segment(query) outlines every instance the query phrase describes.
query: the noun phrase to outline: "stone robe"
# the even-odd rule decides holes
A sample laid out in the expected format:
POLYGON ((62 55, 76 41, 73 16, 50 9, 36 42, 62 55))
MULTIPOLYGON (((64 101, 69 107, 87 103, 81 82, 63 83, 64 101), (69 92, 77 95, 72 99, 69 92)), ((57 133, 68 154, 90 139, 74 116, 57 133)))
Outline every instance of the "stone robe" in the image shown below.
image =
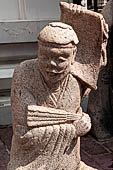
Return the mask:
MULTIPOLYGON (((73 170, 77 169, 80 165, 80 141, 75 128, 74 123, 70 122, 48 126, 38 127, 29 127, 27 123, 27 107, 30 105, 35 105, 65 110, 66 112, 76 113, 78 108, 80 107, 81 98, 82 94, 82 89, 81 85, 76 78, 69 74, 64 80, 61 84, 58 89, 49 89, 43 78, 43 77, 38 68, 38 62, 37 58, 32 60, 26 61, 20 64, 15 70, 13 79, 12 83, 11 100, 13 119, 13 135, 11 152, 10 161, 8 165, 8 170, 73 170)), ((86 128, 85 133, 90 129, 89 125, 90 121, 85 124, 87 124, 87 128, 81 123, 82 129, 86 128)))

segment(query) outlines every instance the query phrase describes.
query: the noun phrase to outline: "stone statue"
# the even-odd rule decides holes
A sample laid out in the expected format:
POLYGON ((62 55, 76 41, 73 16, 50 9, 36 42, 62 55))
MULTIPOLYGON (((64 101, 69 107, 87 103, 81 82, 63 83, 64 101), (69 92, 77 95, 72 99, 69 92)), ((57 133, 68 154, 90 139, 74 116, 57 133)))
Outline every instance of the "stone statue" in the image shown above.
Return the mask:
POLYGON ((106 59, 103 47, 106 43, 103 38, 107 34, 105 24, 101 15, 94 15, 87 12, 86 8, 80 7, 76 5, 65 3, 61 3, 61 21, 66 22, 70 21, 69 25, 60 22, 48 24, 40 33, 38 37, 38 59, 29 60, 22 63, 16 67, 12 81, 11 96, 12 115, 13 123, 13 135, 10 159, 7 170, 85 170, 95 169, 84 164, 80 159, 80 137, 86 134, 91 129, 91 124, 89 116, 83 112, 80 105, 83 98, 86 94, 88 88, 95 89, 100 67, 106 63, 106 59), (92 22, 87 26, 87 22, 91 20, 89 16, 91 16, 95 23, 102 29, 96 32, 94 41, 90 40, 94 36, 95 30, 90 34, 92 22), (79 25, 84 24, 84 20, 86 20, 86 28, 89 28, 89 37, 84 40, 84 29, 80 29, 79 25), (80 43, 78 45, 78 39, 76 33, 76 29, 79 36, 80 43), (73 19, 73 15, 78 16, 73 19), (81 16, 81 15, 83 15, 83 21, 81 16), (83 37, 83 43, 81 42, 83 37), (87 47, 89 42, 89 48, 87 47), (88 51, 87 49, 92 48, 88 51), (69 17, 71 17, 71 21, 69 17))
POLYGON ((105 19, 106 23, 108 24, 109 30, 109 36, 107 48, 107 65, 101 70, 99 74, 98 87, 96 91, 92 91, 89 97, 88 111, 92 119, 92 132, 96 138, 100 141, 105 141, 111 139, 113 136, 113 47, 112 49, 113 45, 113 0, 109 0, 109 1, 102 11, 102 14, 105 19))
POLYGON ((7 170, 83 170, 90 170, 95 169, 86 165, 80 161, 80 139, 79 137, 84 135, 90 130, 91 126, 90 118, 87 114, 83 113, 80 104, 86 88, 88 83, 85 83, 84 79, 82 84, 82 79, 74 73, 74 68, 72 68, 75 62, 75 58, 77 50, 78 39, 76 34, 71 26, 60 22, 55 22, 47 25, 40 33, 38 37, 38 59, 29 60, 22 63, 15 69, 13 78, 12 82, 11 97, 12 114, 13 124, 13 135, 10 159, 7 170))
MULTIPOLYGON (((106 115, 106 110, 109 110, 108 89, 107 82, 108 84, 108 78, 107 74, 105 74, 107 67, 106 47, 107 43, 108 35, 108 27, 102 15, 102 14, 97 13, 86 9, 80 6, 75 5, 66 3, 64 2, 65 3, 61 3, 61 21, 72 26, 76 33, 79 38, 79 42, 77 50, 76 60, 79 64, 79 77, 80 77, 89 83, 93 87, 91 92, 89 96, 88 109, 87 113, 90 115, 92 123, 92 134, 98 138, 99 140, 108 136, 107 130, 103 127, 106 125, 109 126, 110 116, 109 111, 106 115), (101 67, 98 73, 99 64, 100 63, 101 63, 101 67), (98 74, 99 72, 99 80, 98 78, 98 74), (94 84, 97 83, 98 81, 98 84, 94 84), (97 81, 94 80, 96 79, 97 81)), ((87 86, 88 88, 88 83, 87 86)))

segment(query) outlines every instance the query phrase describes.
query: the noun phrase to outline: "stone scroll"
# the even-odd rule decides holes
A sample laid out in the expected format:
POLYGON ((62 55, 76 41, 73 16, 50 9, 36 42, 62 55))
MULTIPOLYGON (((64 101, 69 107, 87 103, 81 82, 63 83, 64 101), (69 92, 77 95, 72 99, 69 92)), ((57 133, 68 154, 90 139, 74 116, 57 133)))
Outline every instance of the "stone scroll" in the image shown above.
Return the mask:
POLYGON ((60 3, 61 11, 61 21, 67 24, 71 25, 77 34, 79 39, 78 50, 75 64, 73 68, 73 74, 78 77, 79 74, 79 80, 81 77, 81 80, 87 84, 90 88, 96 89, 99 70, 101 66, 106 65, 107 60, 106 59, 106 45, 108 34, 108 29, 107 25, 106 25, 102 15, 98 13, 88 10, 85 8, 81 6, 75 4, 63 2, 60 3))

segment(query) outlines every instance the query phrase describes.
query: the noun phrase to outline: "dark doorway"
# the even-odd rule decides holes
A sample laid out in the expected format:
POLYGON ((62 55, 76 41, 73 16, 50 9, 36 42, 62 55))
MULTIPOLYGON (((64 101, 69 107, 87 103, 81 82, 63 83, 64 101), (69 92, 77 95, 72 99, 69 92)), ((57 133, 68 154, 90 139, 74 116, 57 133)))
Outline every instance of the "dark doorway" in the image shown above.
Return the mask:
POLYGON ((73 0, 73 3, 79 5, 86 6, 87 6, 87 8, 92 10, 96 12, 100 12, 109 0, 86 0, 88 1, 80 0, 73 0), (88 4, 86 5, 87 4, 84 5, 84 2, 88 4))
POLYGON ((81 1, 83 0, 73 0, 73 3, 79 5, 81 5, 81 1))

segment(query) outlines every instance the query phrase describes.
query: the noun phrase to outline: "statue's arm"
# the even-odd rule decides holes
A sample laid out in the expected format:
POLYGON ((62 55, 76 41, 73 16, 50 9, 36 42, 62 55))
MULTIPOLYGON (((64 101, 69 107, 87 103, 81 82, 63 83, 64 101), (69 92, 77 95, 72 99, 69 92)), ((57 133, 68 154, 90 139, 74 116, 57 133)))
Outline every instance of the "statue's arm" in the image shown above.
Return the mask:
POLYGON ((74 125, 77 133, 77 136, 83 136, 85 134, 89 131, 91 127, 91 123, 89 115, 85 113, 83 113, 81 107, 78 109, 77 109, 76 113, 67 112, 63 110, 51 108, 41 106, 37 106, 32 105, 28 106, 27 121, 27 125, 31 128, 36 127, 40 127, 53 125, 58 124, 70 123, 74 125))
POLYGON ((32 139, 32 134, 27 125, 26 116, 27 118, 27 106, 32 104, 35 105, 36 105, 35 99, 31 92, 25 87, 25 83, 24 80, 28 79, 25 76, 21 67, 21 65, 20 65, 18 66, 17 66, 14 72, 12 81, 11 94, 11 108, 12 114, 13 130, 13 134, 16 141, 18 141, 18 143, 25 144, 31 137, 32 139))

